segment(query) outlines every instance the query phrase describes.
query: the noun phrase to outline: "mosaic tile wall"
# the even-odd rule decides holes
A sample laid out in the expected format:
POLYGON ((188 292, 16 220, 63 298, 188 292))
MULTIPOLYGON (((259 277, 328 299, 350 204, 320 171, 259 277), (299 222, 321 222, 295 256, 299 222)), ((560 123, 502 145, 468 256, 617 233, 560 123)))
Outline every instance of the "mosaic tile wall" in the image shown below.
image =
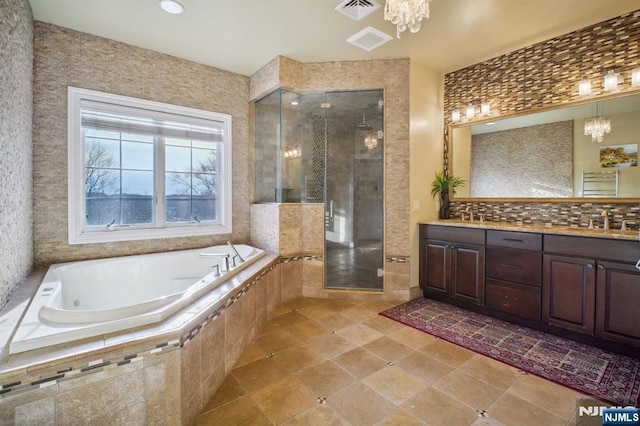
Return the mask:
POLYGON ((34 76, 34 127, 33 138, 35 263, 39 265, 68 261, 192 248, 224 243, 228 240, 246 242, 249 238, 249 223, 251 167, 249 157, 249 81, 248 77, 110 40, 36 21, 35 25, 34 76), (102 244, 67 245, 67 85, 229 114, 232 116, 233 147, 233 234, 160 239, 102 244))
POLYGON ((486 221, 497 221, 513 223, 534 224, 546 224, 579 227, 588 227, 589 219, 593 220, 594 225, 603 226, 602 210, 610 211, 610 224, 612 229, 620 229, 623 220, 627 221, 629 229, 638 229, 640 225, 640 203, 608 203, 586 202, 553 202, 531 203, 491 201, 457 202, 453 201, 450 218, 460 219, 462 213, 469 207, 474 213, 474 218, 479 218, 479 214, 483 214, 486 221))
MULTIPOLYGON (((569 103, 578 100, 577 86, 580 80, 587 78, 591 79, 594 96, 602 95, 602 76, 608 70, 615 69, 624 74, 623 92, 638 92, 630 88, 630 71, 640 66, 640 10, 530 46, 445 75, 445 90, 444 109, 445 129, 451 124, 451 114, 454 109, 489 100, 494 116, 518 113, 569 103)), ((615 209, 618 217, 614 221, 614 226, 618 225, 622 217, 629 217, 639 225, 638 203, 608 205, 600 203, 560 203, 502 202, 482 203, 470 203, 474 209, 487 211, 488 217, 503 218, 508 221, 520 220, 535 223, 549 223, 584 224, 586 217, 591 217, 603 208, 615 209)), ((449 157, 448 148, 449 136, 445 130, 444 171, 448 171, 449 157)), ((458 218, 462 207, 466 209, 467 203, 454 203, 452 214, 458 218)))
POLYGON ((0 309, 5 305, 11 295, 18 287, 20 283, 29 273, 33 265, 33 212, 32 143, 33 85, 32 81, 33 67, 33 20, 29 3, 25 0, 1 0, 0 5, 0 118, 0 190, 0 309))

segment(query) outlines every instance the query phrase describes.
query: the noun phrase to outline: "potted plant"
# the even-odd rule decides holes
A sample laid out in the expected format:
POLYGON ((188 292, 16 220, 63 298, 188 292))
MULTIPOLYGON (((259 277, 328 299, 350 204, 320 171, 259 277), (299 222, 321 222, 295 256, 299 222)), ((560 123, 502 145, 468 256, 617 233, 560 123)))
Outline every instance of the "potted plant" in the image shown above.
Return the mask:
POLYGON ((435 198, 436 195, 440 194, 440 200, 439 219, 449 219, 450 206, 449 193, 456 194, 456 188, 464 186, 465 182, 463 178, 445 175, 444 173, 436 172, 435 177, 432 183, 431 191, 431 195, 435 198))

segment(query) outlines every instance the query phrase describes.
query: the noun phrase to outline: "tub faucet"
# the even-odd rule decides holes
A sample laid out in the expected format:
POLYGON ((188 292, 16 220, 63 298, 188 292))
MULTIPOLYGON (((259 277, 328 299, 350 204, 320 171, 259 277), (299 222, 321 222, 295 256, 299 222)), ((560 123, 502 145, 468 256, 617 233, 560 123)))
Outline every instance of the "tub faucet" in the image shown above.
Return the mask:
POLYGON ((605 209, 605 210, 602 211, 601 216, 604 218, 603 229, 606 230, 610 229, 609 215, 609 211, 605 209))
POLYGON ((234 246, 230 241, 227 241, 227 243, 230 247, 235 255, 238 256, 239 262, 244 264, 245 260, 238 252, 234 246))
MULTIPOLYGON (((230 254, 226 253, 225 254, 217 253, 200 253, 199 256, 201 258, 220 258, 224 259, 225 268, 227 268, 222 271, 226 272, 230 271, 230 267, 229 260, 230 254)), ((219 265, 214 265, 213 267, 217 267, 218 272, 220 272, 220 267, 219 265)))

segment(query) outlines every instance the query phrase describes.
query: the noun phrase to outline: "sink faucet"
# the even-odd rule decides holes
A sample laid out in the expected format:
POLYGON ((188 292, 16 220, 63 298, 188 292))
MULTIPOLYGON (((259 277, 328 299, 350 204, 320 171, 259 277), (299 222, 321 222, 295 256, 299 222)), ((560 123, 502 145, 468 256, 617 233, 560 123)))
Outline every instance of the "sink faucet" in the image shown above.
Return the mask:
POLYGON ((609 215, 609 211, 605 209, 605 210, 602 211, 601 215, 604 219, 603 229, 606 230, 610 229, 609 215))
POLYGON ((469 213, 469 219, 472 223, 474 219, 473 211, 472 211, 470 206, 466 208, 465 212, 468 213, 469 213))
POLYGON ((622 220, 621 226, 620 230, 623 231, 627 231, 628 229, 628 221, 626 220, 622 220))

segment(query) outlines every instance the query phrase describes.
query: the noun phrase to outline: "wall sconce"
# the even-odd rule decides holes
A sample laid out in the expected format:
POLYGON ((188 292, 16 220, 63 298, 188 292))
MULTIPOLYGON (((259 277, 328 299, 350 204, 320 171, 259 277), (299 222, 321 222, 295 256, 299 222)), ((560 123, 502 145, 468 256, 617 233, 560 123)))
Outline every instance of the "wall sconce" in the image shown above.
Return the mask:
POLYGON ((460 110, 458 109, 454 109, 452 112, 452 122, 460 122, 461 120, 460 110))
POLYGON ((297 147, 290 148, 286 150, 284 154, 285 158, 290 159, 299 158, 301 155, 301 150, 299 146, 295 146, 297 147))
POLYGON ((620 74, 610 69, 604 77, 603 88, 605 92, 610 92, 618 90, 618 81, 620 74))
POLYGON ((466 109, 466 119, 468 120, 472 120, 475 116, 475 108, 473 105, 469 105, 466 109))
POLYGON ((585 79, 581 81, 580 80, 578 90, 579 96, 591 96, 592 92, 591 81, 587 79, 585 79))
POLYGON ((637 68, 633 70, 631 76, 631 81, 632 87, 636 87, 640 86, 640 68, 637 68))

